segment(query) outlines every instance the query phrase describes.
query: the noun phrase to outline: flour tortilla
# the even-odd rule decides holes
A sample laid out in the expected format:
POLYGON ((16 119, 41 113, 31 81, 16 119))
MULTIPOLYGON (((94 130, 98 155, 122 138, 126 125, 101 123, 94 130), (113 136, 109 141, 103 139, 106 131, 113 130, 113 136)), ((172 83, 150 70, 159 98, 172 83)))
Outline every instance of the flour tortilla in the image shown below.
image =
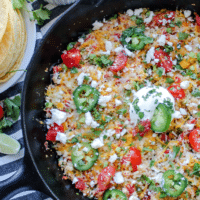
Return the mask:
POLYGON ((0 6, 1 4, 0 9, 0 43, 2 39, 6 29, 8 20, 8 8, 6 0, 0 0, 0 6))
POLYGON ((11 67, 9 71, 11 72, 7 72, 3 77, 0 77, 0 83, 6 82, 7 81, 14 75, 16 70, 18 70, 21 65, 22 59, 23 61, 24 53, 26 48, 26 44, 27 38, 25 24, 22 16, 19 10, 17 10, 17 12, 21 25, 21 41, 19 41, 21 45, 22 48, 18 57, 16 61, 12 67, 11 67), (15 72, 12 72, 13 71, 15 72))
MULTIPOLYGON (((12 19, 9 14, 8 19, 8 21, 6 29, 4 34, 0 43, 0 66, 4 61, 5 63, 5 60, 9 52, 13 45, 13 32, 12 19)), ((0 68, 0 72, 2 70, 1 66, 0 68)))

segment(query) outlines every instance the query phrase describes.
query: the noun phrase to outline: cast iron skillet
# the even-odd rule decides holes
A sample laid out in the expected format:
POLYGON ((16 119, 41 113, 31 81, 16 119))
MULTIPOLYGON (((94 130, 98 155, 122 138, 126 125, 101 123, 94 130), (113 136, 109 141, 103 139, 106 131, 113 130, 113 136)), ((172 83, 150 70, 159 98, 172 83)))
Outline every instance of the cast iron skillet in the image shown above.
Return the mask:
POLYGON ((193 11, 200 12, 200 0, 79 0, 75 5, 66 10, 62 18, 51 28, 42 41, 39 47, 31 60, 26 77, 22 95, 22 124, 24 136, 26 143, 26 153, 24 161, 24 169, 21 169, 13 178, 7 182, 4 182, 0 192, 2 196, 11 193, 6 199, 10 199, 13 194, 12 191, 18 188, 19 189, 13 193, 19 192, 21 187, 27 187, 27 189, 33 189, 41 191, 56 199, 65 199, 69 200, 88 199, 81 195, 77 196, 75 192, 78 192, 71 183, 72 182, 62 180, 62 176, 57 166, 57 159, 54 151, 46 151, 44 147, 45 137, 45 128, 37 121, 44 120, 45 113, 43 112, 44 102, 44 95, 46 86, 50 84, 50 70, 45 73, 45 68, 50 69, 51 66, 59 60, 62 52, 68 43, 75 40, 84 33, 88 31, 92 27, 92 23, 96 20, 101 20, 105 17, 108 18, 116 13, 125 11, 129 8, 133 9, 143 7, 147 7, 153 10, 164 8, 173 10, 178 9, 189 9, 193 11))

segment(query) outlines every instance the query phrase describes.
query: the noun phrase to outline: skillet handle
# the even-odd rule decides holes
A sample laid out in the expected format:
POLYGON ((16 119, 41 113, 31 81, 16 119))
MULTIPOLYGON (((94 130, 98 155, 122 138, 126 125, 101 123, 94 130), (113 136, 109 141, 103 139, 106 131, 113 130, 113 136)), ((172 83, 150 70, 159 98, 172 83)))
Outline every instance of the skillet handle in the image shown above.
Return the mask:
POLYGON ((44 185, 37 172, 36 171, 28 153, 28 151, 26 147, 25 154, 22 165, 21 166, 18 171, 14 174, 14 176, 0 183, 0 189, 1 199, 4 200, 9 200, 14 196, 19 193, 25 191, 36 190, 44 193, 51 197, 52 196, 44 185))

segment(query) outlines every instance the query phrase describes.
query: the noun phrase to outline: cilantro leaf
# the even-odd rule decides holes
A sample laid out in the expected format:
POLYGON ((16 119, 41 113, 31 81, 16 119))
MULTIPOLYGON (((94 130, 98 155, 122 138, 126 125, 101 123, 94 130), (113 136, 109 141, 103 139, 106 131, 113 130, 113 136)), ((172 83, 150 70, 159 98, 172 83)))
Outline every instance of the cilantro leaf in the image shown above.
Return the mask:
POLYGON ((78 69, 75 67, 74 67, 70 69, 70 71, 73 75, 74 74, 78 73, 78 69))
POLYGON ((158 67, 156 71, 157 74, 160 78, 162 76, 164 72, 164 68, 160 67, 158 67))
POLYGON ((17 96, 13 99, 8 99, 8 98, 4 100, 4 103, 6 108, 6 112, 7 116, 11 117, 12 119, 12 120, 16 121, 18 118, 20 114, 20 110, 21 98, 20 96, 17 96))
POLYGON ((193 90, 191 94, 192 94, 192 96, 196 97, 200 97, 200 90, 197 88, 193 90))
POLYGON ((115 19, 119 16, 117 14, 113 14, 115 15, 108 20, 111 20, 115 19))
POLYGON ((189 35, 189 34, 184 32, 180 32, 178 35, 178 39, 181 40, 187 39, 189 35))
POLYGON ((71 50, 74 46, 76 43, 77 42, 70 42, 67 46, 67 50, 71 50))
POLYGON ((50 11, 46 8, 44 8, 42 4, 41 4, 40 8, 38 10, 32 11, 33 16, 36 21, 37 19, 37 21, 39 25, 43 25, 44 21, 45 20, 50 19, 50 17, 51 11, 50 11))
POLYGON ((196 163, 195 163, 193 167, 193 172, 191 173, 197 176, 200 177, 200 164, 196 163))
POLYGON ((155 160, 151 160, 150 164, 150 168, 154 166, 155 162, 155 160))
POLYGON ((11 127, 13 123, 14 122, 12 122, 4 117, 0 122, 0 133, 2 129, 7 127, 11 127))
POLYGON ((200 64, 200 53, 197 53, 197 59, 200 64))
POLYGON ((166 83, 173 83, 175 81, 171 78, 168 78, 167 76, 165 84, 166 83))
POLYGON ((12 3, 13 9, 20 9, 24 7, 26 0, 12 0, 12 3))
POLYGON ((200 191, 199 187, 196 191, 196 196, 199 196, 200 195, 200 191))
POLYGON ((174 159, 176 157, 180 150, 180 147, 178 146, 173 146, 174 159))

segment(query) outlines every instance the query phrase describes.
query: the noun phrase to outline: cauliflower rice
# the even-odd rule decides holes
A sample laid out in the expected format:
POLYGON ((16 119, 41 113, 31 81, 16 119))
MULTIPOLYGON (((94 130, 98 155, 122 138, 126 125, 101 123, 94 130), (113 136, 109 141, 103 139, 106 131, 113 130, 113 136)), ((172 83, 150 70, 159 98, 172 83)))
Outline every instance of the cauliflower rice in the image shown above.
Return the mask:
POLYGON ((70 43, 64 54, 65 55, 74 48, 79 54, 79 62, 74 64, 73 68, 63 63, 54 67, 53 80, 54 84, 49 85, 46 92, 46 99, 45 110, 47 114, 48 140, 52 141, 59 157, 58 164, 63 170, 63 179, 70 179, 77 189, 83 192, 84 196, 99 199, 127 199, 131 200, 144 199, 200 199, 200 146, 198 140, 200 132, 200 38, 200 23, 196 14, 196 21, 191 16, 191 11, 187 10, 177 11, 171 11, 163 10, 154 12, 144 8, 140 8, 116 15, 110 19, 102 22, 94 22, 92 32, 78 39, 77 43, 70 43), (172 184, 168 182, 164 172, 176 173, 181 177, 177 184, 174 177, 172 184), (81 98, 76 96, 79 89, 85 87, 85 92, 81 93, 81 98), (86 155, 91 158, 90 166, 86 168, 87 162, 86 155), (89 94, 90 100, 86 102, 88 90, 92 90, 89 94), (134 149, 137 155, 135 159, 131 153, 134 149), (49 134, 54 134, 54 138, 49 138, 49 134), (192 140, 193 135, 196 139, 192 140))

